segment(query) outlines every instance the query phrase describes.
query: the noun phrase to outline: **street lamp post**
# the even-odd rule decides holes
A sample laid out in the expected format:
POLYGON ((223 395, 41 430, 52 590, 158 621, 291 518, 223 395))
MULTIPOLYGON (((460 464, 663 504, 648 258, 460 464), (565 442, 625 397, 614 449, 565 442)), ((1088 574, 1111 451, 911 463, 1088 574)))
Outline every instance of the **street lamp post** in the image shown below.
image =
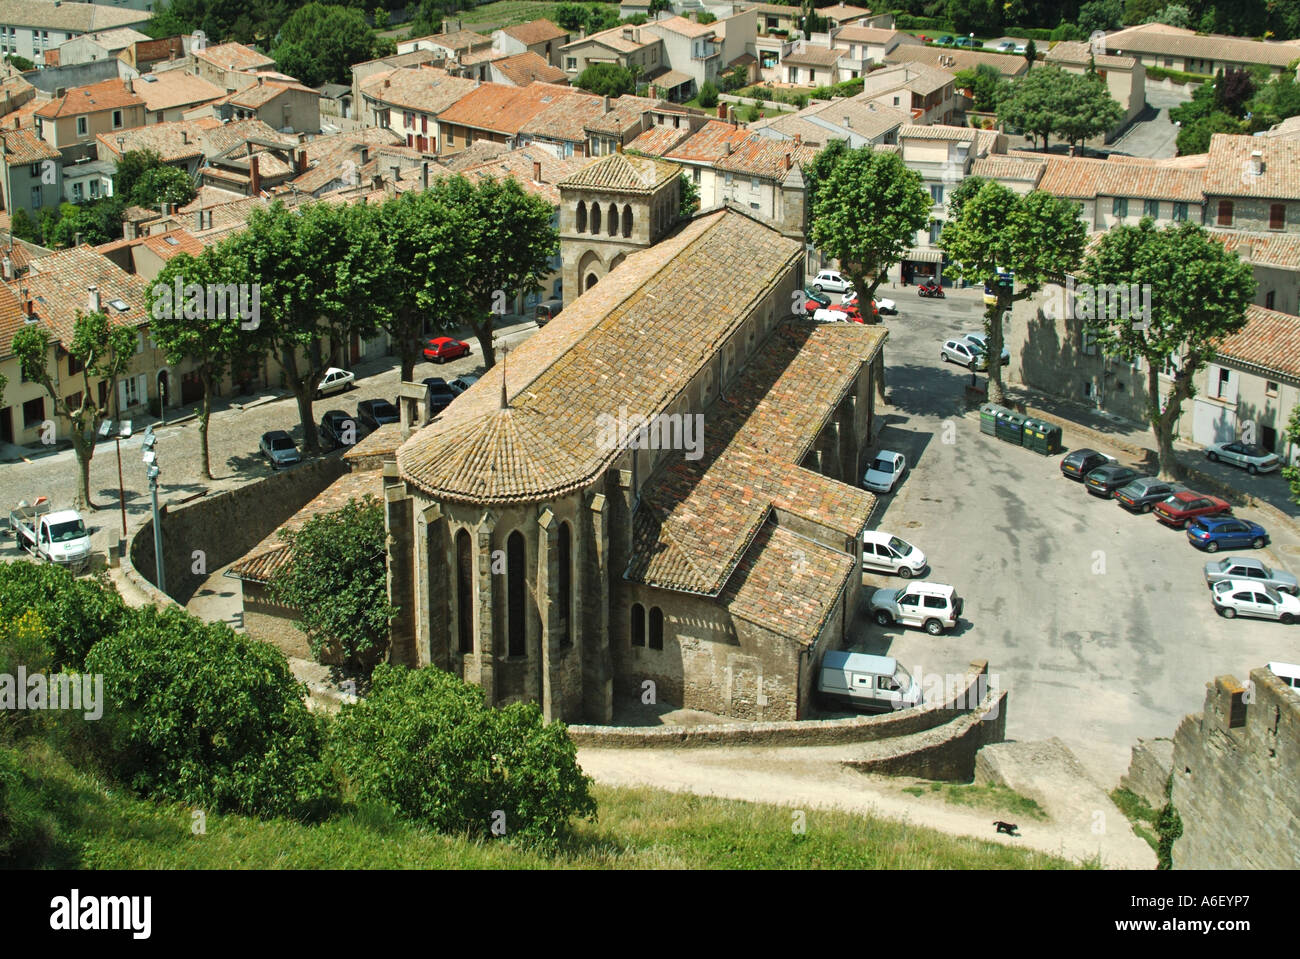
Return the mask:
POLYGON ((166 593, 161 528, 158 501, 158 479, 160 469, 157 463, 156 438, 151 423, 146 429, 143 442, 143 461, 147 467, 147 476, 150 482, 152 506, 156 567, 156 585, 160 591, 166 593))

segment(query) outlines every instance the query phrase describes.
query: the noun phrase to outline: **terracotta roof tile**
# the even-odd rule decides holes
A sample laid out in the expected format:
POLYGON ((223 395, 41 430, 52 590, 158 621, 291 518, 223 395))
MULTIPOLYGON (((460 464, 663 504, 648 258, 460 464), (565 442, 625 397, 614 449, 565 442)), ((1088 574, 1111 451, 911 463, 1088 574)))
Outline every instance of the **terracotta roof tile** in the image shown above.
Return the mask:
POLYGON ((636 157, 623 154, 612 154, 589 165, 579 172, 565 179, 559 184, 561 188, 599 190, 620 193, 645 194, 652 193, 668 180, 680 175, 681 168, 674 164, 646 157, 636 157))
POLYGON ((22 281, 34 303, 35 312, 65 344, 71 341, 77 312, 88 310, 88 286, 97 286, 102 308, 113 324, 134 327, 148 321, 146 284, 143 279, 120 268, 111 260, 91 247, 84 245, 50 254, 32 261, 30 272, 22 281), (110 305, 112 300, 120 300, 128 307, 124 312, 110 305))
POLYGON ((1203 192, 1209 196, 1273 198, 1294 200, 1300 199, 1300 142, 1286 138, 1215 134, 1211 139, 1203 192), (1256 150, 1262 154, 1262 171, 1256 174, 1252 165, 1252 154, 1256 150))
POLYGON ((98 29, 106 29, 144 23, 150 18, 150 14, 134 9, 120 9, 101 4, 59 3, 44 0, 0 0, 0 23, 82 34, 98 29))
POLYGON ((134 84, 135 92, 143 99, 146 109, 152 113, 181 107, 202 104, 225 96, 225 90, 191 73, 175 69, 161 72, 142 75, 134 84))
POLYGON ((494 66, 508 80, 516 86, 522 87, 534 82, 541 82, 568 85, 567 74, 562 69, 553 66, 537 54, 529 51, 524 53, 499 59, 494 66))
POLYGON ((820 633, 853 571, 853 557, 770 524, 761 529, 721 595, 731 616, 810 645, 820 633))
POLYGON ((49 119, 87 114, 112 109, 143 105, 144 101, 136 94, 126 90, 125 82, 119 78, 112 78, 97 83, 69 89, 64 96, 51 100, 35 111, 36 116, 49 119))
POLYGON ((206 47, 205 49, 192 51, 193 56, 206 61, 223 70, 249 71, 275 66, 275 61, 268 56, 240 43, 230 42, 206 47))
POLYGON ((720 120, 714 120, 707 123, 680 146, 672 150, 666 155, 664 159, 710 163, 726 156, 728 143, 734 145, 743 141, 751 135, 750 131, 720 120))
MULTIPOLYGON (((1060 64, 1086 65, 1092 62, 1097 68, 1124 70, 1133 70, 1138 63, 1134 57, 1102 54, 1096 53, 1089 42, 1066 41, 1055 44, 1045 55, 1045 62, 1060 64)), ((1119 45, 1111 46, 1108 42, 1109 49, 1120 49, 1119 45)))
POLYGON ((603 115, 603 98, 575 91, 571 94, 556 98, 520 127, 519 132, 527 135, 582 144, 586 141, 585 125, 592 119, 603 115))
POLYGON ((44 141, 36 137, 34 131, 25 129, 0 130, 0 149, 3 153, 3 157, 5 165, 19 165, 35 163, 50 159, 57 159, 61 156, 59 151, 44 141))
POLYGON ((1300 271, 1300 233, 1260 233, 1211 229, 1206 232, 1210 238, 1223 244, 1227 250, 1237 252, 1239 256, 1254 265, 1270 267, 1285 270, 1300 271))
POLYGON ((578 157, 559 159, 548 150, 536 145, 510 151, 463 170, 463 175, 472 180, 514 178, 529 192, 541 197, 554 206, 558 206, 560 198, 557 183, 591 163, 598 162, 595 158, 578 157), (535 163, 541 163, 541 181, 534 181, 535 163))
POLYGON ((888 64, 919 64, 952 73, 976 69, 979 65, 986 64, 997 69, 1003 77, 1021 76, 1028 68, 1028 63, 1023 56, 982 51, 948 48, 906 43, 896 46, 883 57, 888 64))
POLYGON ((680 35, 693 38, 706 36, 717 32, 714 24, 702 24, 679 15, 655 21, 651 21, 643 26, 667 30, 680 35))
POLYGON ((801 48, 783 57, 782 64, 828 68, 833 66, 842 58, 847 57, 847 51, 835 49, 809 44, 804 44, 801 48))
POLYGON ((664 125, 655 125, 646 130, 627 144, 625 150, 657 157, 661 157, 684 142, 691 135, 689 127, 675 127, 664 125))
POLYGON ((0 282, 0 357, 6 357, 11 354, 13 336, 26 325, 26 319, 24 315, 22 305, 15 290, 10 289, 9 285, 0 282))
POLYGON ((538 19, 532 21, 503 28, 502 32, 526 46, 533 46, 548 41, 567 38, 569 33, 547 19, 538 19))
POLYGON ((125 130, 97 134, 96 138, 100 146, 102 157, 116 159, 128 151, 151 150, 158 153, 163 162, 172 163, 192 159, 203 155, 204 135, 213 128, 211 124, 192 120, 176 120, 125 130), (122 141, 119 149, 118 138, 122 141))
POLYGON ((555 101, 571 94, 569 89, 549 84, 535 83, 523 88, 494 83, 484 83, 467 92, 454 104, 445 109, 439 116, 439 121, 511 135, 517 134, 525 124, 555 101))
POLYGON ((1223 341, 1218 348, 1219 355, 1263 370, 1300 380, 1300 318, 1251 304, 1246 310, 1247 322, 1244 328, 1223 341))
POLYGON ((1285 67, 1300 54, 1296 46, 1287 43, 1262 41, 1221 35, 1197 35, 1194 31, 1157 24, 1144 24, 1109 33, 1106 38, 1107 49, 1147 54, 1186 56, 1194 59, 1264 64, 1272 66, 1285 67))
POLYGON ((812 162, 817 152, 813 146, 797 145, 790 141, 778 141, 758 135, 752 135, 735 147, 733 152, 718 159, 715 164, 717 170, 770 179, 783 179, 787 172, 786 157, 790 158, 791 166, 804 166, 812 162))

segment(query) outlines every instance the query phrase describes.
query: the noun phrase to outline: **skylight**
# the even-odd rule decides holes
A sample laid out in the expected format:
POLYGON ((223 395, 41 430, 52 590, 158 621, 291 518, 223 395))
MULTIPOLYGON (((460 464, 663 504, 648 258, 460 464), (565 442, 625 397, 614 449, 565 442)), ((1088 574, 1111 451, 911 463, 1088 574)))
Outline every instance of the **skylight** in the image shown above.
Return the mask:
POLYGON ((121 299, 114 299, 109 301, 109 305, 120 312, 127 312, 129 308, 128 304, 121 299))

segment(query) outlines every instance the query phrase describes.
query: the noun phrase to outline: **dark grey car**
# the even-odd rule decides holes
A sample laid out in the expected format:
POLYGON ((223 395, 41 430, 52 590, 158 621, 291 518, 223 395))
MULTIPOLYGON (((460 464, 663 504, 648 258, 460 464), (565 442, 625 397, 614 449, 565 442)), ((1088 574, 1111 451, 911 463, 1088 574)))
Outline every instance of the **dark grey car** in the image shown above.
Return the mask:
POLYGON ((1178 483, 1144 475, 1135 479, 1115 491, 1115 499, 1121 507, 1132 512, 1150 513, 1155 504, 1178 492, 1184 491, 1185 487, 1178 483))
POLYGON ((1258 559, 1246 557, 1231 556, 1207 562, 1204 568, 1207 587, 1212 588, 1215 583, 1226 580, 1241 580, 1272 587, 1280 591, 1300 596, 1300 586, 1295 575, 1285 571, 1269 567, 1258 559))
POLYGON ((386 400, 380 399, 373 399, 360 401, 357 406, 357 419, 370 433, 376 430, 382 425, 399 422, 400 418, 400 413, 394 405, 386 400))

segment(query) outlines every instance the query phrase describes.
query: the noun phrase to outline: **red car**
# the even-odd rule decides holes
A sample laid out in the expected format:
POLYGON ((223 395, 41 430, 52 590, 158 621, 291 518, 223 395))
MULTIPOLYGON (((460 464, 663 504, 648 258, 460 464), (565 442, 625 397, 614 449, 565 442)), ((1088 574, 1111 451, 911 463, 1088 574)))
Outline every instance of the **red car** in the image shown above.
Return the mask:
POLYGON ((461 357, 470 355, 471 351, 468 344, 450 337, 436 337, 428 340, 423 351, 425 359, 440 363, 461 357))
POLYGON ((1196 517, 1221 515, 1231 511, 1231 506, 1228 502, 1217 497, 1192 491, 1185 491, 1177 493, 1154 506, 1154 512, 1157 519, 1166 525, 1176 529, 1184 529, 1190 520, 1196 517))
MULTIPOLYGON (((860 323, 863 321, 859 307, 859 298, 855 296, 838 308, 843 311, 848 312, 853 320, 860 323)), ((879 312, 875 299, 872 302, 872 309, 873 319, 878 319, 879 312)))

